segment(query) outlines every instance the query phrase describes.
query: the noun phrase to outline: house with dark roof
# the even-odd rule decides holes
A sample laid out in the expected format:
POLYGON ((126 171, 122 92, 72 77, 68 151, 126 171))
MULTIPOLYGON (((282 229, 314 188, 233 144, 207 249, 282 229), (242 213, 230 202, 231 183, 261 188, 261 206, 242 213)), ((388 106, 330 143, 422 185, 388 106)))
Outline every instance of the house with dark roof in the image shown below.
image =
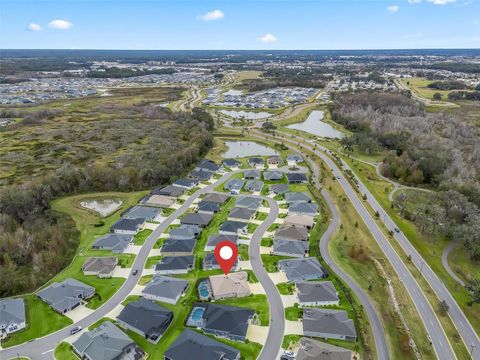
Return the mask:
POLYGON ((261 179, 261 172, 258 170, 247 170, 245 171, 244 172, 244 179, 251 180, 261 179))
POLYGON ((210 180, 213 176, 213 174, 214 173, 201 170, 192 170, 189 175, 190 178, 200 181, 206 181, 210 180))
POLYGON ((205 195, 202 200, 205 201, 210 202, 214 202, 220 204, 224 204, 229 198, 229 196, 225 194, 215 193, 209 193, 205 195))
POLYGON ((339 305, 339 300, 338 293, 335 288, 331 281, 318 282, 310 281, 304 281, 295 283, 297 291, 298 302, 300 306, 318 306, 339 305))
POLYGON ((245 341, 247 331, 254 315, 254 310, 246 308, 233 306, 222 305, 210 303, 194 303, 187 325, 202 329, 205 333, 229 339, 235 341, 245 341), (192 318, 192 315, 201 313, 199 312, 203 311, 201 318, 197 320, 192 318))
POLYGON ((152 343, 156 344, 172 322, 173 318, 173 312, 148 299, 140 298, 139 300, 129 303, 125 306, 117 317, 117 321, 120 326, 125 329, 130 330, 140 335, 152 343))
POLYGON ((126 334, 110 321, 105 321, 95 329, 82 333, 80 337, 72 343, 73 350, 81 359, 96 360, 141 360, 145 358, 145 354, 142 349, 137 346, 126 334))
POLYGON ((285 195, 285 199, 288 204, 299 203, 311 203, 312 199, 307 193, 303 192, 287 192, 285 195))
POLYGON ((210 235, 209 235, 205 249, 206 252, 213 251, 218 244, 223 241, 229 241, 235 244, 236 245, 238 240, 238 236, 236 235, 226 235, 216 234, 212 234, 210 235))
POLYGON ((92 245, 92 249, 103 250, 110 250, 114 253, 123 253, 128 246, 133 240, 133 236, 128 234, 109 233, 97 239, 92 245))
POLYGON ((135 235, 145 226, 146 220, 141 218, 129 219, 121 218, 110 227, 110 232, 118 234, 135 235))
POLYGON ((227 220, 220 226, 219 233, 223 235, 246 235, 248 232, 248 223, 244 222, 227 220))
POLYGON ((295 172, 293 173, 287 173, 286 175, 288 183, 293 184, 309 183, 308 182, 307 174, 299 172, 295 172))
POLYGON ((160 250, 161 255, 166 256, 175 256, 188 255, 192 255, 195 245, 196 241, 193 239, 187 239, 183 240, 175 239, 166 239, 163 244, 160 250))
POLYGON ((209 173, 214 173, 218 171, 220 167, 212 161, 211 160, 203 159, 195 168, 195 170, 202 171, 211 172, 209 173))
POLYGON ((187 280, 159 275, 154 275, 150 282, 148 283, 142 291, 142 296, 147 299, 172 304, 176 304, 182 296, 184 296, 189 285, 187 280))
POLYGON ((189 329, 185 329, 182 333, 164 353, 164 360, 192 360, 192 354, 195 360, 240 360, 240 351, 228 345, 224 344, 209 337, 198 333, 189 329))
POLYGON ((307 230, 305 228, 290 226, 282 226, 276 230, 275 233, 275 239, 292 240, 308 241, 309 237, 307 230))
POLYGON ((194 179, 182 178, 181 179, 177 179, 172 185, 178 187, 184 188, 186 190, 190 190, 196 187, 199 183, 199 181, 194 179))
POLYGON ((201 230, 200 226, 194 225, 188 225, 184 224, 179 227, 171 229, 168 234, 169 238, 172 239, 185 240, 190 239, 194 239, 200 234, 201 230))
POLYGON ((159 221, 162 216, 162 212, 161 208, 149 206, 135 205, 127 210, 122 214, 122 218, 127 219, 143 219, 146 221, 159 221))
POLYGON ((352 360, 352 353, 350 350, 316 340, 310 338, 302 337, 300 340, 300 347, 296 356, 294 360, 352 360))
POLYGON ((248 208, 238 207, 233 207, 230 211, 227 219, 229 220, 236 221, 242 221, 247 222, 251 220, 255 215, 256 211, 248 208))
POLYGON ((276 195, 279 195, 287 193, 289 189, 288 184, 280 183, 282 184, 274 184, 269 186, 270 193, 272 193, 276 195))
POLYGON ((226 167, 231 169, 232 170, 236 170, 240 168, 242 164, 241 162, 235 159, 224 159, 222 162, 222 164, 226 167))
POLYGON ((282 180, 283 177, 283 173, 281 171, 277 170, 271 170, 269 171, 265 171, 263 174, 264 179, 268 181, 277 181, 282 180))
POLYGON ((256 210, 260 207, 262 203, 262 199, 260 198, 253 197, 247 196, 240 196, 236 198, 235 206, 239 207, 243 207, 251 209, 256 210))
POLYGON ((159 261, 155 267, 156 274, 164 275, 173 274, 183 274, 187 273, 193 269, 194 267, 195 260, 193 255, 189 255, 187 256, 165 256, 159 261))
POLYGON ((314 308, 307 307, 303 309, 303 321, 302 319, 304 335, 313 337, 317 337, 329 339, 335 339, 355 341, 357 336, 355 326, 353 320, 349 319, 346 311, 342 310, 337 310, 314 308))
POLYGON ((220 204, 213 202, 203 201, 203 200, 199 202, 198 205, 197 211, 200 213, 207 213, 212 214, 216 213, 220 211, 220 204))
POLYGON ((240 179, 234 179, 236 178, 228 180, 224 186, 224 189, 229 191, 233 194, 239 194, 244 184, 244 181, 240 179))
POLYGON ((316 204, 312 203, 293 203, 289 206, 288 211, 288 213, 292 215, 307 215, 314 216, 318 213, 318 208, 316 204))
POLYGON ((18 298, 14 299, 0 299, 0 338, 3 338, 3 335, 7 335, 23 329, 26 327, 25 303, 23 298, 18 298))
POLYGON ((307 281, 310 280, 322 279, 328 275, 326 271, 322 267, 317 259, 313 257, 307 257, 309 258, 288 259, 278 260, 278 267, 280 271, 284 272, 289 282, 297 282, 305 280, 307 281))
POLYGON ((287 164, 289 167, 294 166, 295 166, 299 163, 304 162, 303 157, 297 154, 291 154, 287 156, 286 161, 287 159, 287 164))
POLYGON ((111 278, 114 271, 118 263, 118 258, 114 256, 110 257, 94 257, 88 258, 85 262, 82 267, 83 274, 87 276, 96 276, 100 278, 111 278))
POLYGON ((258 169, 263 169, 265 164, 265 163, 263 158, 255 157, 253 157, 248 159, 248 164, 250 167, 254 167, 258 169))
POLYGON ((172 197, 177 197, 182 196, 186 189, 182 187, 172 185, 168 185, 164 187, 163 188, 152 191, 152 193, 159 195, 167 196, 172 197))
MULTIPOLYGON (((220 269, 220 267, 215 257, 213 252, 207 252, 203 260, 202 267, 205 270, 215 270, 220 269)), ((238 260, 237 258, 232 266, 231 272, 232 271, 234 271, 238 269, 238 260)))
POLYGON ((284 256, 299 257, 305 257, 309 255, 309 242, 305 241, 291 240, 275 239, 273 243, 273 251, 272 251, 274 255, 284 256))
POLYGON ((181 218, 180 221, 181 224, 191 225, 195 225, 200 227, 204 227, 208 226, 208 225, 212 219, 213 215, 209 213, 190 213, 181 218))
POLYGON ((257 180, 251 180, 246 183, 245 188, 246 191, 257 192, 259 193, 262 189, 264 185, 265 184, 261 181, 257 180))
POLYGON ((54 282, 47 287, 40 290, 36 293, 39 298, 52 307, 56 311, 63 314, 77 307, 82 304, 82 301, 91 298, 95 293, 95 288, 72 278, 68 278, 61 282, 54 282))

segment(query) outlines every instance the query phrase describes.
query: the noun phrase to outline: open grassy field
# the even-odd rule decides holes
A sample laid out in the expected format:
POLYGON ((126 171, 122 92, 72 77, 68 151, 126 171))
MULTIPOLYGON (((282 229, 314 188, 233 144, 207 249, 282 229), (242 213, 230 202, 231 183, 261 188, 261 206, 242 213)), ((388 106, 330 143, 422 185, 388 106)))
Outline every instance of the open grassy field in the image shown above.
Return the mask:
POLYGON ((400 80, 414 92, 420 96, 433 101, 433 94, 440 93, 442 98, 440 99, 445 101, 448 100, 448 95, 451 91, 432 89, 428 87, 429 84, 434 82, 425 78, 415 77, 410 78, 405 78, 400 80))

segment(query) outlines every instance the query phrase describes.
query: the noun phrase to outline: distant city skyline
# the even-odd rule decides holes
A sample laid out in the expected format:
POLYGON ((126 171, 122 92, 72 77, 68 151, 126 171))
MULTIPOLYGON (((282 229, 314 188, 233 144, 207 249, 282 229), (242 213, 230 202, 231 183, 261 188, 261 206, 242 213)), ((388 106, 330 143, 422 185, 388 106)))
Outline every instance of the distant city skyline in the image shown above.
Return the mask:
POLYGON ((350 0, 331 1, 253 0, 212 1, 128 0, 111 1, 49 0, 26 1, 21 0, 4 0, 0 6, 0 47, 4 49, 133 49, 173 50, 184 49, 244 49, 248 50, 275 49, 411 49, 434 48, 480 48, 480 6, 477 0, 377 0, 370 1, 350 0))

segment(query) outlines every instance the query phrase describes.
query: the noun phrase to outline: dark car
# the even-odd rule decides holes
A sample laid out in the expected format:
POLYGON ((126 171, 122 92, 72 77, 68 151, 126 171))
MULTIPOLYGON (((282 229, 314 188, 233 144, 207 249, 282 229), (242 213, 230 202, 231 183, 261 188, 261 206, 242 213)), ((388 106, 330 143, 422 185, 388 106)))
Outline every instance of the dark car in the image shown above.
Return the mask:
POLYGON ((136 269, 134 269, 132 273, 133 276, 136 276, 138 274, 138 270, 136 269))
POLYGON ((400 233, 400 232, 399 228, 394 228, 394 230, 396 233, 400 233))

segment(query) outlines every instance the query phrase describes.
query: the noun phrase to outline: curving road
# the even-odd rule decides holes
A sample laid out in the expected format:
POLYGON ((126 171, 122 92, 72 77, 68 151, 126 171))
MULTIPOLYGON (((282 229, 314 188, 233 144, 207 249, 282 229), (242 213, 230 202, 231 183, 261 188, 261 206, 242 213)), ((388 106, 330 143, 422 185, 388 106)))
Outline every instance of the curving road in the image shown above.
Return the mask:
POLYGON ((452 241, 445 248, 442 254, 442 263, 445 269, 456 282, 462 286, 466 286, 465 285, 464 281, 460 279, 457 275, 451 268, 448 261, 448 257, 451 251, 458 245, 460 245, 456 242, 452 241))
MULTIPOLYGON (((83 319, 56 332, 23 344, 4 349, 0 351, 0 359, 4 360, 15 358, 19 356, 27 357, 33 360, 53 359, 53 351, 57 344, 70 336, 70 330, 76 326, 82 326, 82 328, 86 328, 104 317, 125 299, 134 288, 138 281, 140 276, 133 276, 131 272, 126 280, 119 290, 108 300, 100 307, 83 319)), ((240 171, 238 170, 224 174, 219 180, 197 191, 191 196, 176 210, 159 225, 146 240, 135 260, 132 269, 144 269, 147 258, 156 241, 173 221, 187 210, 196 198, 208 192, 212 192, 215 187, 224 182, 231 176, 240 171)))

